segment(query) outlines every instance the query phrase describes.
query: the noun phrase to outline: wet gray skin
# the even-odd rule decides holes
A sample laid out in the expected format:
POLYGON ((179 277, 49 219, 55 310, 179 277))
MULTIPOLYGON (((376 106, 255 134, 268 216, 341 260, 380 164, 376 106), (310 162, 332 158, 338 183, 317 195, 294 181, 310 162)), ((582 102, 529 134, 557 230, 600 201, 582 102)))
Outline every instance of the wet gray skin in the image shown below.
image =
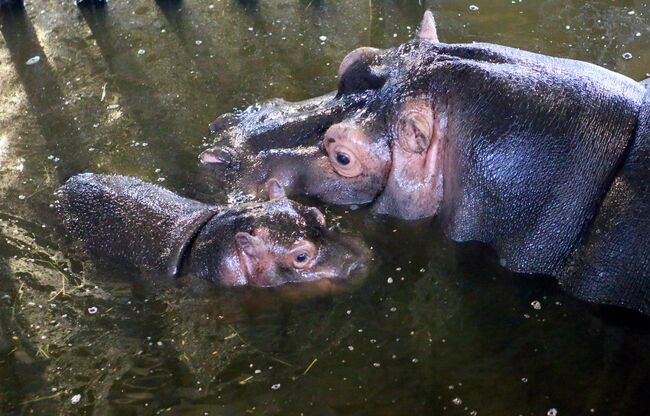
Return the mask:
POLYGON ((56 205, 69 236, 96 259, 130 265, 154 275, 172 277, 187 274, 224 286, 276 287, 289 283, 299 283, 323 280, 346 280, 367 267, 368 252, 362 241, 327 229, 324 215, 316 208, 303 206, 288 199, 278 181, 272 180, 267 183, 268 202, 226 206, 208 205, 184 198, 162 188, 134 178, 114 175, 83 174, 72 177, 57 192, 56 205))
POLYGON ((371 204, 373 212, 410 220, 438 216, 447 234, 455 241, 481 241, 495 248, 503 264, 515 272, 555 275, 567 290, 586 300, 624 306, 644 312, 650 311, 650 273, 645 266, 650 244, 642 217, 650 213, 649 195, 643 184, 648 181, 650 129, 647 118, 650 96, 644 84, 590 63, 545 56, 493 44, 446 44, 439 41, 433 15, 427 11, 415 39, 390 49, 359 48, 348 54, 339 65, 337 93, 297 104, 275 102, 250 108, 240 114, 222 116, 213 127, 219 144, 201 153, 201 162, 226 173, 239 186, 252 191, 271 176, 295 193, 308 195, 333 204, 371 204), (323 124, 332 108, 349 108, 339 122, 323 124), (268 129, 283 139, 261 140, 268 129), (285 108, 288 131, 282 132, 285 108))

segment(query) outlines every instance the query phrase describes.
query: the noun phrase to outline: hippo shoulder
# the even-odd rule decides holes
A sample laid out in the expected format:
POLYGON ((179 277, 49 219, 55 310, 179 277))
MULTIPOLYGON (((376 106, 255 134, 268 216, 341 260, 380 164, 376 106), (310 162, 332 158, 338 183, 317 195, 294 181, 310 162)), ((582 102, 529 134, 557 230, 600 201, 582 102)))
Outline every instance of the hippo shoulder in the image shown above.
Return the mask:
POLYGON ((629 150, 629 154, 615 178, 592 225, 579 248, 574 252, 560 276, 560 284, 569 291, 586 300, 590 301, 624 306, 646 313, 650 313, 650 79, 643 83, 648 90, 641 110, 635 139, 629 150))

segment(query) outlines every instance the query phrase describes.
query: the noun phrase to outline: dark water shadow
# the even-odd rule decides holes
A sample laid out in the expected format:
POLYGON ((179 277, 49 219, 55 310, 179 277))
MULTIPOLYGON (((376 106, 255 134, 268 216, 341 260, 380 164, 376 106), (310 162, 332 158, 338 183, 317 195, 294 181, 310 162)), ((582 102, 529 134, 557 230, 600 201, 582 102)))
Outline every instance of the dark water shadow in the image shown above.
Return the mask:
POLYGON ((22 84, 33 113, 45 139, 48 151, 66 161, 57 172, 61 181, 74 173, 84 170, 88 164, 87 156, 79 150, 83 141, 75 127, 74 119, 64 106, 62 90, 59 85, 59 81, 43 49, 40 44, 34 29, 24 9, 14 9, 0 13, 0 31, 4 38, 17 74, 22 84), (34 56, 39 56, 39 61, 31 65, 26 64, 34 56))
MULTIPOLYGON (((23 328, 28 328, 29 324, 24 319, 21 313, 15 310, 18 298, 22 295, 20 289, 15 287, 12 272, 4 260, 0 259, 0 302, 9 306, 3 307, 3 311, 11 311, 11 313, 0 313, 0 414, 12 415, 26 414, 28 409, 32 411, 40 407, 39 401, 29 402, 35 392, 45 391, 47 384, 44 374, 48 364, 45 360, 36 360, 38 353, 37 348, 30 342, 23 328)), ((0 252, 7 253, 18 252, 5 244, 0 244, 0 252)), ((1 241, 6 241, 0 233, 1 241)))
MULTIPOLYGON (((155 160, 152 164, 159 166, 191 166, 196 160, 196 156, 187 150, 185 146, 180 146, 178 141, 182 134, 180 126, 174 123, 174 109, 166 107, 156 96, 157 92, 153 86, 147 82, 148 78, 140 67, 147 62, 137 62, 135 57, 123 52, 130 49, 128 43, 121 39, 111 21, 108 6, 95 5, 91 7, 80 7, 81 12, 96 41, 102 56, 114 80, 114 84, 121 96, 127 115, 135 121, 143 134, 150 142, 149 148, 155 160)), ((183 187, 191 176, 178 169, 169 169, 168 179, 172 186, 183 187)))

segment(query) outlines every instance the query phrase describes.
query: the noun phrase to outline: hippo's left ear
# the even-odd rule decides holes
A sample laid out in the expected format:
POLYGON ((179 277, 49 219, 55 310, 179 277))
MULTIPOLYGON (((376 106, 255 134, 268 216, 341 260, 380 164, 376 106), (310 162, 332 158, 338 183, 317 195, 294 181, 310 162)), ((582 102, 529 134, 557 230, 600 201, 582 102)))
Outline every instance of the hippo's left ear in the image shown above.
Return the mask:
POLYGON ((272 178, 267 181, 266 185, 267 193, 269 200, 275 200, 279 199, 286 198, 286 194, 284 189, 277 179, 272 178))
POLYGON ((431 11, 427 10, 425 13, 422 21, 416 35, 418 39, 432 41, 430 42, 438 43, 439 41, 437 33, 436 24, 434 17, 431 11))

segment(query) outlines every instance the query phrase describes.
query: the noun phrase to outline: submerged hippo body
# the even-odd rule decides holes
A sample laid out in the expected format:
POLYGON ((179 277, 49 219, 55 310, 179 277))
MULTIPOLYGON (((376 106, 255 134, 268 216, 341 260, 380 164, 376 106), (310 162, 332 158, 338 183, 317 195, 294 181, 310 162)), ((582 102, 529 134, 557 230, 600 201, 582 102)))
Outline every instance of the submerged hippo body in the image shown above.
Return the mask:
POLYGON ((71 178, 58 191, 57 207, 69 236, 81 243, 87 252, 96 257, 129 264, 149 273, 170 276, 188 274, 225 286, 273 286, 326 279, 346 279, 356 270, 365 267, 366 249, 359 240, 335 233, 325 228, 325 219, 318 209, 305 207, 288 199, 277 182, 270 180, 268 189, 270 201, 238 205, 233 207, 208 205, 181 197, 167 190, 131 177, 113 175, 81 174, 71 178))
POLYGON ((252 189, 272 176, 293 192, 307 194, 335 204, 370 204, 374 212, 409 219, 437 216, 449 236, 456 241, 481 241, 494 247, 506 267, 516 272, 554 275, 566 289, 583 299, 650 312, 650 169, 650 96, 647 85, 588 63, 545 56, 491 44, 445 44, 438 41, 433 16, 427 12, 415 39, 393 49, 360 48, 347 55, 340 65, 338 92, 321 98, 323 113, 338 109, 335 122, 323 123, 324 115, 312 107, 300 117, 295 114, 301 103, 284 105, 277 101, 252 107, 240 113, 221 116, 213 125, 218 144, 201 155, 202 162, 237 178, 238 185, 252 189), (283 135, 283 108, 289 108, 291 127, 283 135), (263 143, 270 133, 277 139, 263 143))

